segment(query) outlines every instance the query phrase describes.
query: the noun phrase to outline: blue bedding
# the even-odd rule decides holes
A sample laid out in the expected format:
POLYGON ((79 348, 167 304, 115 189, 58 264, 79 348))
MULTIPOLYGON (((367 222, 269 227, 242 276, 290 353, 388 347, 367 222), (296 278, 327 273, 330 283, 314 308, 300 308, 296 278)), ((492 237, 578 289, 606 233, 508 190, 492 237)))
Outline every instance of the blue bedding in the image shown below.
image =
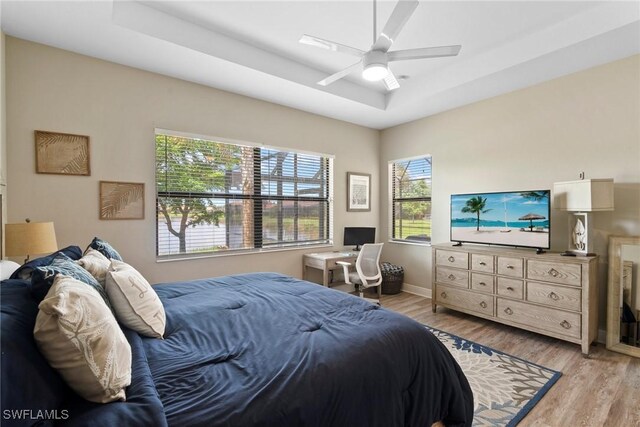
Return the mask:
MULTIPOLYGON (((380 308, 353 296, 275 273, 258 273, 184 282, 161 284, 154 287, 165 307, 167 325, 164 340, 142 337, 132 331, 124 330, 133 352, 132 384, 127 390, 127 401, 104 404, 86 402, 70 391, 37 352, 31 334, 37 308, 27 295, 25 282, 16 280, 0 285, 2 310, 2 408, 58 409, 57 416, 64 409, 69 416, 43 424, 78 426, 400 426, 429 426, 440 419, 450 426, 472 425, 473 399, 467 380, 446 348, 421 325, 399 314, 380 308), (9 342, 17 339, 14 334, 21 334, 20 345, 29 350, 25 364, 25 355, 9 342), (20 382, 33 383, 26 392, 15 395, 9 391, 25 387, 20 382), (33 397, 36 392, 46 392, 44 399, 33 397)), ((12 420, 8 425, 34 425, 34 420, 12 420)))
POLYGON ((446 425, 470 425, 473 415, 472 395, 466 379, 446 348, 420 324, 401 315, 380 308, 353 296, 275 273, 260 273, 154 286, 163 303, 167 318, 165 340, 143 339, 149 365, 170 426, 430 426, 435 421, 444 420, 446 425))

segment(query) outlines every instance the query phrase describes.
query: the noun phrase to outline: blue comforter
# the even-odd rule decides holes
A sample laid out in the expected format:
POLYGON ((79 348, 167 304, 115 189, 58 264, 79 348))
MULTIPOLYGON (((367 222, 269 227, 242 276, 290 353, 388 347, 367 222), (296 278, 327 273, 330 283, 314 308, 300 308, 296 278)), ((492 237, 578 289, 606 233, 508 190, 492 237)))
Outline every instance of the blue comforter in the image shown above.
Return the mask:
POLYGON ((126 330, 133 352, 133 383, 127 390, 128 401, 103 405, 91 404, 73 396, 61 405, 69 411, 69 418, 56 423, 77 426, 111 425, 226 426, 428 426, 442 419, 446 425, 470 425, 473 417, 473 399, 467 380, 446 348, 421 325, 399 314, 380 308, 353 296, 275 273, 258 273, 159 285, 153 286, 165 306, 167 325, 164 340, 145 338, 126 330))

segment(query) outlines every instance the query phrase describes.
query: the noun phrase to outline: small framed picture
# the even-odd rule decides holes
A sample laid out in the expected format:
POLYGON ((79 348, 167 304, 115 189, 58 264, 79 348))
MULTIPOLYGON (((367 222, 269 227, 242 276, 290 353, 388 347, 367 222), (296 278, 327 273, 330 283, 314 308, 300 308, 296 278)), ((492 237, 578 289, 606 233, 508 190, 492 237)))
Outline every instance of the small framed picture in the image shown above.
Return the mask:
POLYGON ((347 211, 371 211, 371 175, 369 174, 349 172, 347 174, 347 211))
POLYGON ((43 131, 35 130, 35 137, 36 165, 36 173, 43 174, 79 175, 90 176, 90 161, 89 140, 89 136, 43 131))
POLYGON ((109 181, 100 181, 100 211, 99 216, 101 220, 144 219, 144 183, 117 182, 109 181))

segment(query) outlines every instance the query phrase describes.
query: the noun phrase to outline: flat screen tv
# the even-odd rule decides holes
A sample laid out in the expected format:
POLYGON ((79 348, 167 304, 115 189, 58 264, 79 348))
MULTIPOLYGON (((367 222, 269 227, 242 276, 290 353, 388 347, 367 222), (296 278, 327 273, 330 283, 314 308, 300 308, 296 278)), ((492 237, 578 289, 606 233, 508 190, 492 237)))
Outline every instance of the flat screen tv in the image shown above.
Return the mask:
POLYGON ((359 251, 361 245, 368 243, 375 243, 375 237, 376 227, 344 227, 343 246, 348 246, 355 245, 354 250, 359 251))
POLYGON ((529 248, 546 249, 550 248, 550 190, 545 190, 529 191, 499 192, 464 194, 451 194, 451 211, 450 238, 452 242, 463 243, 475 243, 529 248))

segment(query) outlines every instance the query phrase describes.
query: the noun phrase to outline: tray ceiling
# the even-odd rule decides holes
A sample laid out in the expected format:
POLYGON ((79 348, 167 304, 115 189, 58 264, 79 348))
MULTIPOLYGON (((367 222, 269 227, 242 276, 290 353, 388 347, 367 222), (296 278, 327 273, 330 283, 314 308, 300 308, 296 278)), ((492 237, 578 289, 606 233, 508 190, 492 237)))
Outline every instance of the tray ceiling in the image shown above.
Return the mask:
MULTIPOLYGON (((355 62, 353 57, 299 44, 301 34, 310 34, 366 50, 372 45, 372 1, 207 1, 173 1, 169 2, 107 1, 2 1, 1 8, 2 29, 6 34, 122 64, 171 76, 377 129, 385 128, 528 86, 563 75, 639 53, 640 49, 640 7, 638 2, 449 1, 445 2, 422 1, 393 46, 393 50, 430 46, 461 44, 463 49, 457 57, 394 62, 390 66, 396 76, 405 76, 399 89, 388 93, 381 83, 366 82, 358 72, 327 87, 316 85, 317 81, 355 62)), ((396 3, 382 0, 378 5, 378 30, 383 26, 396 3)))

